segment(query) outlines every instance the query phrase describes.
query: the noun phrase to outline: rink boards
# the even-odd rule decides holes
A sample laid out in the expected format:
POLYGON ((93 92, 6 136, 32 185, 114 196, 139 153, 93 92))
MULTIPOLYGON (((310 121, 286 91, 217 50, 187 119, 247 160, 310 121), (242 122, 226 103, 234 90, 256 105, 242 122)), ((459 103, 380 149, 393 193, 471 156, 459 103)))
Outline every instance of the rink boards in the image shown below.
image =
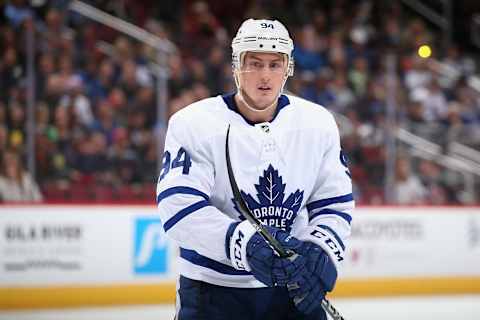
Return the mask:
MULTIPOLYGON (((35 308, 124 304, 173 303, 175 296, 176 265, 178 250, 164 235, 155 206, 89 206, 42 205, 38 206, 0 206, 0 309, 35 308)), ((480 207, 362 207, 355 211, 347 258, 336 288, 332 296, 349 297, 424 294, 480 293, 480 207)))

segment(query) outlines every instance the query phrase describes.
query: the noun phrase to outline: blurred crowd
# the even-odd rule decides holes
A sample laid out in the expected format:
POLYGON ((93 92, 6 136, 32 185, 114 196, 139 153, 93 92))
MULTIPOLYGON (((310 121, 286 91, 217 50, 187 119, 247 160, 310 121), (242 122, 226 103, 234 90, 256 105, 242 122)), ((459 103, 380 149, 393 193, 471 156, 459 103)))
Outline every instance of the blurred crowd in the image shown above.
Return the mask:
MULTIPOLYGON (((475 58, 453 42, 444 48, 440 32, 395 1, 297 1, 275 0, 226 2, 222 1, 148 1, 114 0, 83 1, 140 27, 173 44, 175 50, 164 59, 148 46, 69 10, 69 1, 34 1, 12 0, 1 5, 0 36, 0 152, 0 201, 74 201, 79 202, 154 201, 154 190, 158 172, 158 157, 168 117, 190 103, 209 96, 233 91, 230 42, 234 31, 246 17, 276 17, 288 26, 295 44, 295 75, 287 83, 287 91, 323 105, 343 119, 340 126, 344 151, 348 155, 358 204, 385 204, 385 136, 387 105, 395 105, 395 118, 402 127, 444 146, 450 141, 459 141, 480 151, 480 93, 469 86, 466 79, 477 71, 475 58), (26 170, 27 148, 27 114, 28 92, 26 35, 29 28, 35 29, 35 178, 26 170), (156 77, 152 65, 165 63, 169 66, 168 103, 165 121, 158 121, 156 77), (418 57, 417 50, 421 44, 429 44, 434 51, 429 59, 418 57), (387 57, 395 53, 394 79, 388 78, 387 57), (439 64, 456 71, 456 76, 440 72, 439 64), (389 82, 393 86, 394 100, 389 102, 389 82)), ((461 204, 461 181, 432 159, 412 158, 407 146, 398 144, 393 204, 461 204)))

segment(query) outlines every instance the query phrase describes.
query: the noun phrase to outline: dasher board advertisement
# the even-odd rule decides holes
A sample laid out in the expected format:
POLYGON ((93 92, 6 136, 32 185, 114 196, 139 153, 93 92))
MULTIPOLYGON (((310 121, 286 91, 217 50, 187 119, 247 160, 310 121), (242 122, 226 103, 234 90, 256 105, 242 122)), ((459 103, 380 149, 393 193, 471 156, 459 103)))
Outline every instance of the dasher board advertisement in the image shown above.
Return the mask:
POLYGON ((0 210, 0 287, 7 286, 80 285, 98 285, 116 283, 124 284, 170 282, 175 281, 176 271, 176 259, 178 251, 165 236, 156 208, 151 206, 4 206, 0 210))
POLYGON ((391 208, 366 208, 356 208, 352 223, 352 233, 348 245, 348 253, 343 270, 342 278, 405 277, 429 277, 480 276, 480 208, 417 207, 391 208))

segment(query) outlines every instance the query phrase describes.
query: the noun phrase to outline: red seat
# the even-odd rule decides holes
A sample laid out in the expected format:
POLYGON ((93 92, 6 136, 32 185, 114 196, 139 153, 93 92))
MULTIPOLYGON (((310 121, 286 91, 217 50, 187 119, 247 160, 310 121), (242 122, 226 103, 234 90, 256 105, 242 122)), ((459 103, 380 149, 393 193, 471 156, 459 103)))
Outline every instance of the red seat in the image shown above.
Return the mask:
POLYGON ((68 198, 67 194, 66 189, 61 187, 55 182, 49 182, 44 184, 43 184, 41 188, 41 191, 46 201, 58 202, 62 202, 67 200, 68 198))
POLYGON ((74 183, 70 185, 69 192, 70 200, 73 202, 86 202, 90 201, 92 197, 90 192, 91 190, 89 186, 84 184, 76 183, 74 183))
POLYGON ((100 185, 93 187, 93 194, 92 201, 97 202, 110 202, 114 201, 114 195, 113 188, 110 186, 100 185))

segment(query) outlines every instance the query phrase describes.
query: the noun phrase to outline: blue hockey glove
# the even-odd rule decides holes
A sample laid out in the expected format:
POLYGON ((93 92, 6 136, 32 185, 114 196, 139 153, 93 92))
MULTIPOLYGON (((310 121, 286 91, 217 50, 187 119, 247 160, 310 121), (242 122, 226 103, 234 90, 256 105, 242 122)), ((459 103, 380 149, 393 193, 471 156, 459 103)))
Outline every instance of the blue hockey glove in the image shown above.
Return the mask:
MULTIPOLYGON (((257 232, 250 240, 247 245, 247 251, 246 249, 247 258, 251 271, 255 278, 268 286, 285 286, 289 282, 295 281, 306 267, 306 261, 303 257, 296 255, 289 258, 281 258, 273 252, 271 248, 257 232)), ((285 249, 293 249, 300 245, 300 241, 290 236, 287 232, 274 228, 269 227, 269 231, 282 245, 285 249)))
MULTIPOLYGON (((268 286, 285 286, 289 282, 294 282, 296 278, 306 270, 306 259, 297 255, 290 258, 282 258, 278 257, 260 234, 259 235, 247 220, 238 224, 233 224, 227 234, 227 253, 233 265, 236 269, 249 271, 254 275, 256 279, 268 286)), ((296 251, 303 243, 283 230, 271 227, 266 227, 269 231, 282 245, 286 249, 290 249, 296 251)))
POLYGON ((302 245, 296 249, 296 252, 306 258, 307 262, 306 264, 308 271, 312 272, 314 276, 318 278, 322 283, 324 289, 328 292, 332 291, 335 285, 337 278, 337 270, 335 265, 327 253, 319 246, 310 242, 302 242, 302 245))
POLYGON ((322 314, 326 320, 326 314, 321 305, 322 300, 325 296, 326 292, 323 288, 320 281, 310 273, 310 275, 305 275, 305 278, 310 280, 306 286, 298 286, 297 283, 291 283, 287 284, 289 294, 293 301, 297 309, 304 314, 308 315, 315 311, 316 314, 322 314))
POLYGON ((286 285, 293 300, 297 308, 304 314, 308 314, 316 310, 320 313, 321 306, 321 302, 327 292, 333 290, 337 277, 337 271, 335 266, 326 252, 318 246, 310 242, 302 242, 302 245, 296 249, 299 255, 305 258, 306 262, 306 271, 302 274, 303 278, 307 279, 306 286, 304 281, 291 282, 286 285))

